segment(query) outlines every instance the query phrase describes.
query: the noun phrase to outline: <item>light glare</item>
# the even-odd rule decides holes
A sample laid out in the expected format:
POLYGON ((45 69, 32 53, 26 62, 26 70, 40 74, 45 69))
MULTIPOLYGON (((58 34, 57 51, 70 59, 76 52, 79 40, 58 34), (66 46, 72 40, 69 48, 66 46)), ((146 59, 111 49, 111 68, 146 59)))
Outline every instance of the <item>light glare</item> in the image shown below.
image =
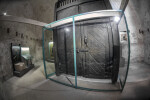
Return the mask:
POLYGON ((49 42, 49 44, 53 44, 53 42, 49 42))
POLYGON ((65 31, 68 32, 70 31, 69 28, 65 28, 65 31))
POLYGON ((5 16, 8 14, 6 12, 2 14, 5 16))
POLYGON ((29 48, 25 47, 21 47, 21 50, 24 51, 29 51, 29 48))
POLYGON ((117 22, 121 19, 119 17, 115 17, 114 20, 116 22, 117 22))

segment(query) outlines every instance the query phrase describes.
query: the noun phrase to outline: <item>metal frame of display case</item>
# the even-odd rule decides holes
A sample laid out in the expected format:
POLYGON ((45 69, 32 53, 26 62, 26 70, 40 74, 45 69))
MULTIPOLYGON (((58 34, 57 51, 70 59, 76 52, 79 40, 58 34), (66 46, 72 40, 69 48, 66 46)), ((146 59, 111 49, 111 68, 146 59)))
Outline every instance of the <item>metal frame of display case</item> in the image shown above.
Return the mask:
POLYGON ((58 83, 71 87, 84 90, 93 91, 120 91, 122 92, 126 83, 127 78, 128 74, 129 67, 130 61, 130 42, 129 31, 126 18, 125 13, 120 10, 99 10, 101 11, 96 11, 84 13, 75 15, 65 18, 59 20, 51 23, 44 26, 42 30, 42 37, 43 53, 43 58, 44 70, 46 78, 58 83), (124 18, 126 26, 128 41, 128 53, 127 68, 125 74, 125 78, 123 83, 120 78, 119 80, 121 88, 119 89, 112 90, 112 89, 107 90, 105 89, 95 89, 83 87, 78 86, 77 83, 77 73, 76 56, 76 47, 75 30, 75 22, 77 21, 81 21, 86 19, 87 20, 96 18, 109 17, 121 17, 124 16, 124 18), (72 84, 72 85, 56 80, 50 77, 56 74, 54 73, 56 72, 48 74, 47 71, 45 60, 45 55, 44 40, 44 36, 45 30, 49 30, 51 31, 56 27, 67 24, 69 23, 72 23, 73 27, 73 44, 74 60, 74 64, 75 80, 75 85, 72 84))

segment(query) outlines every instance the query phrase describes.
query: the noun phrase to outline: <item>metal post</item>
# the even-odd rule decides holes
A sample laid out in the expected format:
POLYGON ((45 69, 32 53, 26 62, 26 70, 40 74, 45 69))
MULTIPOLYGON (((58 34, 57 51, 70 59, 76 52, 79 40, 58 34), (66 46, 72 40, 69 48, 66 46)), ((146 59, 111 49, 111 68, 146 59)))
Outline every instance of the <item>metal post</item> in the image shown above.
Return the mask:
POLYGON ((75 78, 75 87, 77 87, 77 74, 76 61, 76 44, 75 31, 75 26, 74 15, 73 18, 73 41, 74 55, 74 64, 75 78))
POLYGON ((125 80, 123 84, 122 90, 123 92, 124 86, 125 86, 128 74, 129 67, 130 61, 130 36, 129 35, 130 31, 129 31, 127 22, 126 17, 123 11, 123 14, 126 26, 128 38, 128 60, 127 69, 125 77, 125 80))
POLYGON ((43 58, 44 70, 46 78, 47 78, 47 73, 45 61, 45 55, 44 42, 44 36, 45 28, 43 26, 42 31, 42 44, 43 54, 43 58))

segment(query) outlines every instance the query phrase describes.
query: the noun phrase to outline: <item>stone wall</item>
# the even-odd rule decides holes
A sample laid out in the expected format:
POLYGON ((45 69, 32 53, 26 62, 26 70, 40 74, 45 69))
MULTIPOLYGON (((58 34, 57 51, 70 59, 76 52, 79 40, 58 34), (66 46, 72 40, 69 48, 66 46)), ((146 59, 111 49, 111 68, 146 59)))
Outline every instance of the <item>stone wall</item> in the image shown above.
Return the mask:
POLYGON ((54 17, 54 13, 55 3, 57 0, 35 0, 37 1, 33 0, 0 0, 0 13, 7 12, 8 15, 10 15, 14 16, 27 18, 37 20, 42 22, 49 23, 53 21, 54 17))
POLYGON ((148 0, 129 0, 128 6, 127 7, 125 11, 125 15, 126 14, 129 27, 130 31, 131 47, 131 62, 143 61, 150 64, 150 30, 149 32, 150 26, 150 1, 148 0))
POLYGON ((33 59, 32 60, 34 64, 37 61, 42 59, 42 46, 41 27, 33 25, 27 24, 22 23, 12 22, 1 21, 0 28, 0 32, 1 36, 0 37, 0 58, 1 64, 0 71, 1 69, 1 74, 0 76, 5 80, 12 76, 12 69, 11 54, 10 49, 11 43, 16 44, 22 44, 20 45, 26 47, 26 46, 30 48, 30 52, 33 57, 33 59))
MULTIPOLYGON (((128 25, 130 32, 130 37, 131 43, 130 41, 131 47, 131 62, 143 62, 143 61, 150 64, 150 30, 149 32, 150 24, 150 1, 148 0, 129 0, 129 2, 125 10, 126 17, 127 19, 128 25)), ((119 10, 120 7, 118 6, 121 4, 121 0, 110 0, 112 6, 114 10, 119 10)))
MULTIPOLYGON (((12 66, 10 50, 10 43, 22 44, 20 45, 23 46, 29 46, 30 48, 30 52, 33 57, 33 63, 37 62, 38 60, 42 59, 42 27, 37 26, 28 24, 14 22, 4 21, 0 21, 0 77, 2 80, 6 80, 10 77, 12 76, 12 66)), ((7 14, 13 16, 22 17, 48 23, 52 22, 54 18, 54 10, 55 2, 58 0, 36 0, 36 3, 35 0, 0 0, 0 15, 2 15, 2 13, 7 12, 7 14)), ((47 38, 46 41, 47 42, 48 42, 47 38)))

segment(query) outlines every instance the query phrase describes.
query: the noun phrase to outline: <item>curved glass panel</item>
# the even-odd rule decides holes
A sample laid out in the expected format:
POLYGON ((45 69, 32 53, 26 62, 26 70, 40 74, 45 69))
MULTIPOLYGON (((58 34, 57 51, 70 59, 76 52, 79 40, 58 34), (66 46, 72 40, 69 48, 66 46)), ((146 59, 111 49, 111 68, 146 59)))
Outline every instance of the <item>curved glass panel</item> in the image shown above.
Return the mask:
POLYGON ((45 64, 45 72, 47 75, 45 76, 49 76, 48 75, 55 72, 55 66, 53 57, 52 52, 53 54, 52 49, 52 47, 51 49, 53 40, 52 35, 52 31, 51 31, 44 29, 43 28, 44 33, 43 31, 43 41, 44 45, 43 43, 44 49, 43 53, 44 52, 43 56, 45 64))
POLYGON ((130 39, 129 32, 126 19, 125 15, 123 15, 118 25, 120 37, 120 63, 119 74, 119 78, 121 83, 122 89, 124 88, 126 81, 128 73, 129 66, 130 60, 130 39))

